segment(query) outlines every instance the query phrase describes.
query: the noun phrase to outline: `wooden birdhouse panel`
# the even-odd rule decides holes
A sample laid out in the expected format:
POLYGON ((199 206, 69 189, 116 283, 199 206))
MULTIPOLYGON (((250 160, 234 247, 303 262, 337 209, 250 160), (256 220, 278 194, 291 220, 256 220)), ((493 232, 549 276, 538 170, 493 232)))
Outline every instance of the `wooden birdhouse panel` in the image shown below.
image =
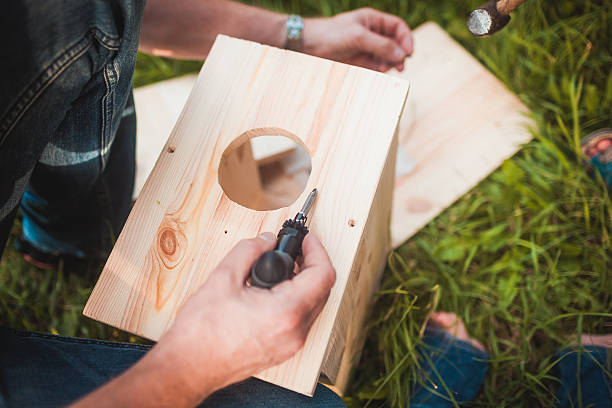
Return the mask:
POLYGON ((285 220, 294 216, 310 191, 316 187, 320 193, 311 216, 310 230, 321 239, 336 269, 337 280, 325 308, 311 329, 304 348, 286 362, 261 373, 259 377, 298 392, 312 395, 325 357, 334 362, 326 365, 331 377, 344 376, 342 367, 351 359, 345 355, 362 319, 339 314, 340 307, 355 301, 354 296, 369 296, 383 266, 390 243, 389 229, 398 123, 408 91, 406 81, 368 70, 219 35, 178 120, 122 231, 84 310, 87 316, 156 341, 171 325, 180 305, 205 282, 210 272, 239 240, 254 237, 264 231, 278 231, 285 220), (260 189, 261 181, 256 174, 252 149, 243 147, 250 138, 264 135, 289 137, 307 151, 311 161, 311 172, 303 191, 291 205, 271 210, 257 210, 270 206, 269 198, 260 189), (228 166, 241 168, 242 180, 224 180, 228 166), (245 187, 241 194, 225 193, 237 185, 245 187), (246 208, 234 200, 249 202, 246 208))

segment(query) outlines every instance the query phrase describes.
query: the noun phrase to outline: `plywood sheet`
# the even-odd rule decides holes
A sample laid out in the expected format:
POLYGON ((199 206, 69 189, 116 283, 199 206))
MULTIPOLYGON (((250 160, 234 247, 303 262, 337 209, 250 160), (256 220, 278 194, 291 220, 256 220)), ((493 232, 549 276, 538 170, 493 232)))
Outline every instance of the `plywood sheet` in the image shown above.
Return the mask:
POLYGON ((519 150, 520 146, 532 139, 527 126, 532 122, 526 115, 528 109, 493 75, 437 25, 430 22, 422 25, 414 31, 415 53, 406 59, 404 72, 393 71, 390 75, 409 80, 411 88, 405 109, 400 124, 398 159, 397 168, 408 170, 396 176, 392 219, 392 245, 397 247, 498 167, 501 163, 519 150))

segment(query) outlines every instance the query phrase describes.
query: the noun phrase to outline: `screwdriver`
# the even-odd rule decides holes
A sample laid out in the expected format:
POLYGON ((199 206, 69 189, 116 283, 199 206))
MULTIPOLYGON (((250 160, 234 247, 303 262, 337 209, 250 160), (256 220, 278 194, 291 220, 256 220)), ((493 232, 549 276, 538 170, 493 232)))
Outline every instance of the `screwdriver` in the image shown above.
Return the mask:
POLYGON ((308 233, 308 229, 306 226, 307 216, 314 202, 317 195, 316 187, 308 196, 302 208, 293 219, 289 219, 284 222, 282 227, 277 236, 277 241, 275 249, 263 253, 251 267, 250 277, 249 281, 250 285, 262 288, 271 288, 279 283, 292 277, 294 273, 295 263, 297 256, 301 254, 301 249, 303 240, 308 233))

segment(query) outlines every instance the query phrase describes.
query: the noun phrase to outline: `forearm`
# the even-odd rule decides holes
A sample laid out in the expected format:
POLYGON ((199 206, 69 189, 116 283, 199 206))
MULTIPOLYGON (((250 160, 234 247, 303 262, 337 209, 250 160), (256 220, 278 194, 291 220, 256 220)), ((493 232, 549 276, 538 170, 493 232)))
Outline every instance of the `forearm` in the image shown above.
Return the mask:
POLYGON ((159 343, 137 363, 125 372, 75 403, 72 407, 105 407, 114 408, 138 406, 155 407, 192 407, 196 405, 221 386, 218 379, 214 377, 214 369, 203 370, 194 366, 185 355, 190 353, 184 351, 179 345, 173 346, 171 342, 159 343))
POLYGON ((192 59, 203 59, 208 53, 216 37, 220 33, 239 38, 246 39, 278 47, 283 47, 285 39, 285 26, 286 16, 267 10, 225 0, 148 0, 146 5, 140 42, 140 51, 177 58, 192 59))
POLYGON ((300 272, 294 279, 284 282, 271 290, 249 287, 244 284, 253 263, 265 252, 273 249, 276 241, 273 233, 265 233, 254 239, 240 241, 211 273, 206 282, 181 306, 172 326, 155 347, 131 368, 118 377, 75 403, 72 407, 194 407, 212 393, 226 386, 241 381, 294 355, 303 345, 311 325, 324 306, 335 280, 335 271, 323 246, 314 235, 310 234, 304 239, 303 250, 304 262, 300 272))

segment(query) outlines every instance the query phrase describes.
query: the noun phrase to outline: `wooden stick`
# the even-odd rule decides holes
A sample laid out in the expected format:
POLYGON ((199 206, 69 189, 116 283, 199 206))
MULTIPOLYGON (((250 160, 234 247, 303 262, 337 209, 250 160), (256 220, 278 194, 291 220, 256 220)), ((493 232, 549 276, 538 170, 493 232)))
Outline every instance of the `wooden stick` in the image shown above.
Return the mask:
POLYGON ((487 3, 474 10, 468 17, 467 24, 469 31, 475 36, 488 36, 500 30, 507 25, 510 20, 510 13, 526 0, 492 0, 487 3))
POLYGON ((502 15, 508 15, 513 11, 519 6, 527 0, 499 0, 496 4, 496 8, 498 12, 502 15))

